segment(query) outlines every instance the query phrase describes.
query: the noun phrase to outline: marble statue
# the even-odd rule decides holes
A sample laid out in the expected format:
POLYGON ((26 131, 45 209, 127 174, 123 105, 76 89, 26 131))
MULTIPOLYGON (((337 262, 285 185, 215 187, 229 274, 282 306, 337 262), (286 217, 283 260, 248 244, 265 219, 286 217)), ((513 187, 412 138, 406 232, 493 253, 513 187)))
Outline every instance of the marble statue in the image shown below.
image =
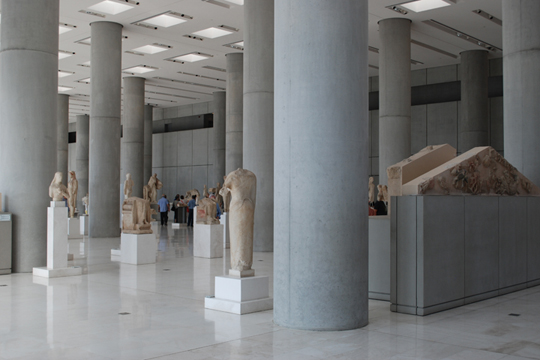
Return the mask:
POLYGON ((187 190, 185 197, 189 203, 190 199, 191 200, 193 195, 196 195, 196 204, 198 207, 200 199, 200 194, 198 190, 197 189, 193 189, 188 191, 187 190))
POLYGON ((68 201, 69 211, 69 215, 70 219, 75 217, 75 212, 77 199, 78 185, 78 180, 76 179, 76 175, 74 171, 69 171, 70 177, 70 181, 68 182, 68 186, 67 188, 69 196, 68 201))
POLYGON ((150 201, 151 204, 157 203, 157 190, 161 189, 163 187, 163 183, 157 178, 157 174, 155 174, 150 177, 148 184, 143 187, 143 195, 144 199, 150 201))
POLYGON ((129 173, 126 174, 126 179, 124 183, 124 199, 126 199, 132 196, 132 191, 134 184, 133 180, 131 178, 131 174, 129 173))
POLYGON ((231 269, 228 275, 240 277, 254 276, 254 270, 251 269, 253 260, 253 240, 254 218, 256 199, 256 186, 257 180, 255 174, 248 170, 242 169, 238 169, 228 174, 221 190, 220 194, 224 196, 230 193, 229 220, 230 241, 231 269))
MULTIPOLYGON (((231 199, 231 197, 230 193, 226 192, 225 191, 222 195, 221 188, 220 189, 219 193, 222 197, 223 205, 222 210, 223 208, 223 212, 228 212, 231 199)), ((226 181, 226 176, 224 176, 223 178, 224 180, 224 184, 226 181)))
POLYGON ((221 186, 221 185, 218 181, 215 192, 216 198, 216 200, 222 210, 224 209, 223 198, 220 194, 221 186))
POLYGON ((388 202, 389 200, 388 186, 387 185, 383 185, 382 188, 383 197, 383 201, 388 202))
POLYGON ((369 191, 368 196, 368 202, 371 203, 369 204, 374 203, 375 199, 374 200, 375 192, 374 177, 369 177, 369 181, 368 188, 369 191))
POLYGON ((208 198, 209 196, 208 190, 207 189, 207 185, 204 185, 203 194, 203 198, 208 198))
POLYGON ((88 214, 89 204, 89 194, 87 193, 82 199, 82 201, 85 207, 85 214, 88 214))
POLYGON ((62 184, 62 180, 63 176, 61 172, 56 172, 54 177, 50 185, 49 190, 49 195, 52 199, 54 201, 63 201, 63 198, 69 198, 69 194, 67 188, 62 184))
POLYGON ((122 232, 128 234, 152 234, 151 223, 152 220, 151 215, 150 202, 144 199, 135 197, 130 197, 125 199, 122 206, 122 232))
POLYGON ((196 223, 199 224, 213 225, 220 224, 220 222, 217 218, 217 208, 216 203, 213 199, 205 198, 200 201, 198 206, 196 207, 197 215, 197 219, 196 223))

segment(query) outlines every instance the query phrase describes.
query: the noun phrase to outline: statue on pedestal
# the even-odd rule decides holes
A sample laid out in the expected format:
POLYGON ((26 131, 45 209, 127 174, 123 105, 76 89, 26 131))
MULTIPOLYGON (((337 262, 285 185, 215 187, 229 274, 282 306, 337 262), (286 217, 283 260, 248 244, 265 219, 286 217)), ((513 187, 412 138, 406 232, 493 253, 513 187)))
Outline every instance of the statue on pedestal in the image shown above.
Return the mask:
POLYGON ((218 181, 215 193, 216 197, 216 200, 222 210, 225 211, 224 208, 223 197, 224 196, 220 195, 221 185, 218 181))
POLYGON ((217 218, 217 208, 215 200, 209 198, 205 198, 200 201, 198 206, 194 209, 197 211, 197 224, 201 224, 212 225, 221 224, 217 218))
MULTIPOLYGON (((222 194, 221 189, 222 189, 221 187, 219 192, 218 193, 222 196, 223 208, 222 206, 223 212, 228 212, 231 199, 231 195, 227 192, 223 192, 222 194)), ((225 176, 223 177, 224 181, 224 185, 225 184, 227 176, 225 176)))
POLYGON ((70 176, 70 181, 68 182, 68 186, 67 188, 69 196, 68 199, 69 213, 69 217, 74 219, 75 215, 76 203, 77 199, 78 185, 78 181, 76 177, 74 170, 69 172, 70 176))
POLYGON ((65 185, 62 184, 62 179, 63 177, 62 172, 56 172, 54 177, 50 185, 49 190, 49 195, 52 199, 54 201, 63 201, 63 198, 69 198, 69 194, 67 189, 65 185))
POLYGON ((132 196, 132 191, 134 184, 133 180, 131 178, 131 174, 129 173, 126 174, 126 179, 124 183, 124 198, 126 199, 132 196))
POLYGON ((82 201, 85 207, 85 214, 88 215, 89 203, 89 193, 87 193, 85 197, 82 198, 82 201))
POLYGON ((157 190, 161 189, 163 185, 163 183, 157 178, 157 174, 155 174, 150 177, 148 184, 143 187, 143 194, 144 200, 148 200, 152 204, 157 203, 157 190))
POLYGON ((125 199, 122 206, 122 232, 128 234, 152 234, 151 223, 152 220, 151 215, 150 202, 144 199, 134 197, 130 197, 125 199))
POLYGON ((207 185, 204 185, 203 194, 203 198, 208 198, 209 196, 208 190, 207 189, 207 185))

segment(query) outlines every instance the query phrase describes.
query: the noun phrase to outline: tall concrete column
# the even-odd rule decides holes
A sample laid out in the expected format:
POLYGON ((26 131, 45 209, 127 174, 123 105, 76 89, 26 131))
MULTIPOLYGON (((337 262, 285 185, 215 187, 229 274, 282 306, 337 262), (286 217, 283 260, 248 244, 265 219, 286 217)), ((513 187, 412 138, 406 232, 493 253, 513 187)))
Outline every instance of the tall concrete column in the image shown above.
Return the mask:
POLYGON ((143 182, 142 186, 146 185, 148 181, 152 174, 152 146, 153 138, 152 140, 153 130, 153 106, 149 105, 145 105, 144 108, 144 165, 143 182))
POLYGON ((536 185, 540 184, 540 162, 537 157, 540 152, 540 123, 537 119, 540 112, 540 102, 537 97, 540 92, 540 35, 540 23, 537 19, 540 15, 540 2, 535 0, 502 0, 503 16, 503 66, 504 88, 504 152, 505 158, 536 185))
MULTIPOLYGON (((132 196, 139 197, 143 197, 144 173, 144 150, 145 106, 144 101, 145 79, 141 77, 125 77, 123 90, 124 96, 123 135, 121 143, 122 145, 122 157, 120 182, 123 186, 127 173, 130 173, 134 183, 132 196)), ((124 199, 122 194, 121 199, 124 199)))
POLYGON ((227 174, 239 168, 242 168, 243 160, 243 53, 231 53, 226 55, 227 60, 226 111, 226 149, 225 172, 227 174))
POLYGON ((340 196, 332 206, 321 205, 321 195, 337 189, 368 189, 368 64, 367 60, 368 38, 368 0, 341 0, 338 7, 331 0, 280 0, 275 2, 275 83, 274 184, 275 190, 274 229, 274 320, 277 325, 301 329, 320 330, 345 330, 365 326, 368 321, 368 209, 360 204, 367 204, 367 191, 359 191, 353 196, 340 196), (323 19, 323 25, 314 19, 323 19))
POLYGON ((477 146, 485 146, 489 145, 489 106, 488 87, 489 71, 488 52, 485 50, 469 50, 461 53, 461 64, 460 68, 461 88, 461 106, 459 128, 458 152, 463 153, 477 146))
POLYGON ((405 159, 411 155, 411 52, 410 48, 411 32, 411 20, 401 18, 391 18, 379 21, 379 33, 381 44, 379 59, 379 99, 380 103, 379 112, 379 184, 388 184, 386 169, 390 166, 405 159))
POLYGON ((213 153, 213 168, 214 178, 211 187, 216 186, 218 182, 223 186, 223 176, 226 175, 225 167, 226 139, 226 92, 223 91, 213 92, 213 144, 214 148, 213 153))
POLYGON ((257 209, 255 213, 254 236, 254 251, 273 251, 274 173, 274 52, 274 0, 247 0, 244 6, 244 40, 245 44, 244 59, 244 85, 243 112, 245 120, 243 122, 243 167, 254 172, 257 177, 257 209))
POLYGON ((117 23, 101 21, 91 23, 91 62, 92 66, 91 77, 91 98, 89 164, 89 192, 91 211, 89 219, 89 237, 118 237, 120 233, 120 217, 118 205, 120 200, 119 184, 120 180, 120 126, 121 104, 121 53, 122 25, 117 23))
POLYGON ((69 178, 68 173, 68 150, 69 118, 69 95, 59 94, 57 101, 57 170, 63 173, 64 178, 67 182, 69 178))
POLYGON ((48 188, 57 168, 57 123, 58 75, 58 40, 59 0, 3 0, 1 15, 0 82, 0 193, 2 193, 4 210, 13 213, 13 272, 31 272, 33 267, 46 266, 47 230, 47 208, 51 199, 48 195, 48 188))
POLYGON ((78 185, 77 208, 79 209, 79 213, 84 213, 84 206, 82 199, 89 192, 88 188, 89 188, 88 176, 89 172, 89 115, 78 115, 76 118, 76 173, 78 181, 78 185))

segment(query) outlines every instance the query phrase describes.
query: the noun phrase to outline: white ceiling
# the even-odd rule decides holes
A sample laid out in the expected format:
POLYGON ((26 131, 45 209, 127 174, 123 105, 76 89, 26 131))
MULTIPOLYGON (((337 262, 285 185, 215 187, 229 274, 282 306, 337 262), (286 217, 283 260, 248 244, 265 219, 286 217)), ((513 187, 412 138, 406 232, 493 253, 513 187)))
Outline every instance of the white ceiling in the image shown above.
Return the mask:
MULTIPOLYGON (((123 24, 123 35, 128 37, 123 42, 123 68, 139 65, 146 65, 158 68, 158 70, 141 75, 147 79, 147 103, 162 107, 170 107, 212 100, 212 92, 226 87, 224 81, 209 79, 178 73, 182 72, 226 80, 226 73, 202 68, 208 66, 226 69, 225 54, 240 51, 222 45, 243 40, 243 7, 221 0, 216 1, 230 5, 228 9, 200 0, 143 0, 131 10, 115 15, 107 15, 103 18, 78 12, 88 8, 102 0, 60 0, 60 22, 77 26, 73 30, 60 35, 60 49, 76 53, 72 56, 59 61, 59 69, 75 73, 59 79, 59 84, 75 88, 64 93, 70 95, 70 117, 89 112, 90 84, 75 81, 90 77, 90 68, 77 65, 90 60, 90 46, 75 42, 90 36, 90 23, 96 21, 111 21, 123 24), (130 23, 167 11, 173 11, 192 16, 192 20, 175 26, 154 30, 134 25, 130 23), (182 36, 213 26, 225 25, 237 28, 238 32, 214 39, 194 40, 182 36), (173 63, 164 59, 194 51, 211 54, 213 58, 193 63, 173 63), (139 56, 125 52, 152 43, 171 45, 172 49, 152 55, 139 56), (210 87, 160 80, 155 77, 172 79, 205 85, 210 87)), ((483 49, 481 47, 426 25, 423 21, 432 19, 498 47, 502 49, 502 27, 476 14, 473 10, 480 9, 502 20, 501 0, 448 0, 457 2, 446 7, 420 13, 408 12, 406 16, 385 7, 398 4, 406 0, 369 0, 369 46, 380 48, 377 22, 383 18, 404 17, 412 20, 412 39, 454 54, 457 59, 414 44, 411 45, 412 58, 424 64, 411 65, 412 70, 459 63, 459 53, 464 50, 483 49)), ((378 67, 378 53, 369 51, 369 64, 378 67)), ((490 52, 490 57, 502 57, 502 52, 490 52)), ((369 68, 370 77, 378 74, 376 68, 369 68)))

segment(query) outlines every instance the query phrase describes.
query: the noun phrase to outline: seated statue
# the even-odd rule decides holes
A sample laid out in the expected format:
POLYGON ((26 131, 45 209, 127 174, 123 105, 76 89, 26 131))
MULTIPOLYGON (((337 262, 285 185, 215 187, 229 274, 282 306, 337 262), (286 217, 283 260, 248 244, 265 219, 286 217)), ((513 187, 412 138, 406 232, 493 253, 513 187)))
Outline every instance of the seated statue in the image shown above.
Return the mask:
POLYGON ((152 234, 151 223, 152 220, 151 215, 150 202, 144 199, 133 197, 125 199, 122 206, 122 232, 128 234, 152 234))
POLYGON ((197 219, 196 223, 199 224, 213 225, 220 224, 219 220, 217 218, 217 209, 216 202, 212 199, 206 198, 201 200, 196 208, 197 212, 197 219))
POLYGON ((155 174, 150 177, 148 184, 143 187, 143 195, 144 199, 149 201, 151 204, 157 203, 157 190, 161 189, 163 187, 163 183, 157 178, 157 174, 155 174))

